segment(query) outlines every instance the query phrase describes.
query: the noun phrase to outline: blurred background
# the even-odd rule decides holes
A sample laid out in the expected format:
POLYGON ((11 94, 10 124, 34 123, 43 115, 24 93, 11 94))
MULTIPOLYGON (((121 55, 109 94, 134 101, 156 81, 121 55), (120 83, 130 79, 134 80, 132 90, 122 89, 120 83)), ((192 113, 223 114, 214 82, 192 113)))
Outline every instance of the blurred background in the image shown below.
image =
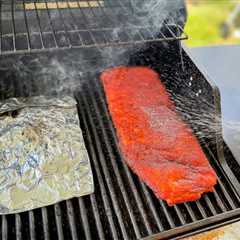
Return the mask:
POLYGON ((198 46, 205 46, 221 44, 240 44, 240 0, 186 0, 188 12, 188 20, 185 29, 189 36, 189 40, 186 41, 186 44, 191 47, 198 46))

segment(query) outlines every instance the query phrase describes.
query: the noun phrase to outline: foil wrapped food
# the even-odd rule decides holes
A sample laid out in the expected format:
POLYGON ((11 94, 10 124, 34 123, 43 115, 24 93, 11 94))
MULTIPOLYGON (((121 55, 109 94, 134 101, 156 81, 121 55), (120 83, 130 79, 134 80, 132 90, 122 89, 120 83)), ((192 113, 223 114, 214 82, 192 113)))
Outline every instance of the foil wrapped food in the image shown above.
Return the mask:
POLYGON ((93 178, 89 159, 81 131, 77 111, 76 102, 72 97, 54 98, 50 98, 42 96, 37 97, 21 98, 13 98, 0 102, 0 214, 7 214, 20 212, 49 205, 59 201, 92 193, 94 191, 93 178))

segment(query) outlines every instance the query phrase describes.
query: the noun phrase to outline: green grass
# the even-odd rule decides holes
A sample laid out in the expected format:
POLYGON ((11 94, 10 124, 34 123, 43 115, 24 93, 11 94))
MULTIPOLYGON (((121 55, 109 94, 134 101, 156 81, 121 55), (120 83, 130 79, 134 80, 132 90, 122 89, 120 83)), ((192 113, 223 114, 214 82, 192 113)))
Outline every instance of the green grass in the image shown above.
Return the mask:
POLYGON ((189 3, 188 6, 188 19, 185 30, 189 36, 189 40, 185 41, 188 46, 201 46, 205 45, 226 44, 233 44, 240 43, 240 39, 237 39, 232 37, 227 39, 223 39, 220 35, 220 27, 221 23, 225 21, 228 17, 236 2, 229 0, 201 0, 198 4, 194 5, 189 3))

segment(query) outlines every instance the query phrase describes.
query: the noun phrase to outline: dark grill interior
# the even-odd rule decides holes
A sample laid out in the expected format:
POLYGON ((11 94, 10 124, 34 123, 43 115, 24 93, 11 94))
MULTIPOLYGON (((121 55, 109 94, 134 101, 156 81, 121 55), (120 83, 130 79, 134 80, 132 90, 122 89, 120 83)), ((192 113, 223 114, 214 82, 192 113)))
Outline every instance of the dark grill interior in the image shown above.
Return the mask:
MULTIPOLYGON (((178 96, 185 96, 184 106, 191 103, 191 107, 199 110, 199 113, 206 111, 219 114, 218 90, 206 79, 183 49, 178 40, 186 38, 181 27, 175 24, 171 16, 161 24, 162 28, 153 24, 151 17, 148 24, 139 24, 139 17, 142 13, 135 10, 130 0, 82 1, 42 1, 16 0, 9 1, 3 0, 0 4, 0 93, 1 99, 13 97, 37 95, 43 94, 50 95, 74 94, 78 102, 80 123, 90 158, 94 176, 95 193, 89 196, 69 200, 47 207, 19 214, 0 216, 1 239, 139 239, 175 239, 237 220, 240 215, 240 200, 236 190, 240 190, 238 173, 240 168, 235 159, 219 150, 218 138, 213 131, 214 140, 206 138, 200 139, 205 153, 218 175, 218 183, 213 193, 206 194, 198 201, 168 207, 165 202, 157 199, 149 188, 138 179, 124 163, 118 147, 114 128, 107 107, 103 91, 97 75, 104 69, 120 65, 143 65, 151 67, 160 73, 162 80, 172 94, 173 100, 178 96), (66 77, 54 69, 53 62, 61 63, 67 71, 66 77), (201 89, 201 96, 214 107, 208 109, 195 94, 201 89), (72 83, 73 79, 75 86, 58 91, 61 84, 72 83), (114 52, 110 59, 104 57, 106 52, 114 52), (190 78, 193 85, 187 85, 190 78)), ((200 124, 190 124, 193 117, 190 112, 186 119, 192 127, 194 132, 205 131, 200 124)))

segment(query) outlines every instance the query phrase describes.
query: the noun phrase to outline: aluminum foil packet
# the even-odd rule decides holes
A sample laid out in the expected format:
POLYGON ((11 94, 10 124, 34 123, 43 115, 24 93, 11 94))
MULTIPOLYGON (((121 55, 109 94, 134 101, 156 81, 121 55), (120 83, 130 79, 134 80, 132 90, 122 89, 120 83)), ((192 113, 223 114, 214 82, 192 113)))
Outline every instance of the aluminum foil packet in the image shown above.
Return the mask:
POLYGON ((49 205, 64 200, 89 194, 91 194, 94 190, 93 178, 89 159, 81 131, 77 111, 76 102, 72 97, 54 98, 50 98, 42 96, 37 97, 21 98, 13 98, 0 102, 0 214, 7 214, 25 211, 49 205))

